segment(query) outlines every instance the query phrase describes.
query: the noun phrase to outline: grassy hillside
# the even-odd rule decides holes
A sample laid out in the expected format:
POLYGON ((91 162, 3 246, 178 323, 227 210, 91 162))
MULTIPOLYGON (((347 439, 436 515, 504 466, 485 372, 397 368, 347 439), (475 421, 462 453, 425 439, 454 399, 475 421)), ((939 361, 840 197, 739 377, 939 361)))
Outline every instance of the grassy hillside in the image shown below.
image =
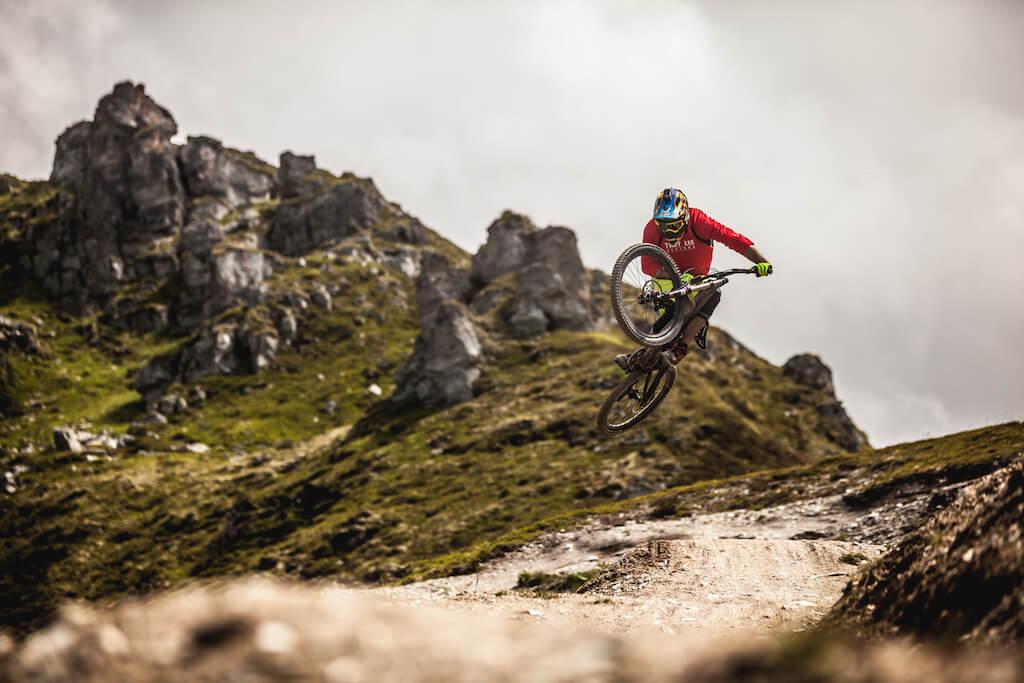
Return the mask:
MULTIPOLYGON (((490 311, 477 319, 486 353, 476 399, 438 412, 396 411, 388 401, 396 371, 411 351, 418 328, 411 278, 383 266, 314 252, 300 259, 282 257, 268 288, 278 294, 327 282, 342 288, 330 308, 311 308, 305 315, 298 339, 278 354, 271 369, 258 375, 210 376, 197 382, 207 397, 164 424, 144 423, 145 409, 130 377, 152 357, 173 352, 191 340, 187 333, 131 334, 106 325, 100 317, 57 310, 18 269, 19 240, 28 222, 60 220, 60 194, 46 183, 22 183, 0 199, 5 259, 0 315, 32 325, 46 350, 41 354, 6 352, 3 393, 18 404, 0 419, 0 467, 9 474, 0 523, 0 603, 6 606, 2 621, 21 627, 41 621, 55 602, 66 597, 101 599, 173 584, 189 578, 261 570, 356 580, 391 580, 465 569, 485 555, 537 532, 547 520, 711 478, 816 461, 841 450, 824 435, 817 406, 827 398, 796 384, 719 330, 711 335, 711 352, 689 358, 674 392, 654 417, 622 438, 600 436, 593 421, 602 399, 621 374, 609 359, 629 346, 618 332, 560 332, 527 341, 503 337, 490 311), (134 439, 117 451, 57 452, 52 447, 52 430, 68 423, 134 439)), ((269 314, 261 305, 228 310, 218 320, 259 323, 269 314)), ((469 257, 433 232, 426 243, 457 263, 469 257)), ((271 216, 274 201, 260 209, 271 216)))

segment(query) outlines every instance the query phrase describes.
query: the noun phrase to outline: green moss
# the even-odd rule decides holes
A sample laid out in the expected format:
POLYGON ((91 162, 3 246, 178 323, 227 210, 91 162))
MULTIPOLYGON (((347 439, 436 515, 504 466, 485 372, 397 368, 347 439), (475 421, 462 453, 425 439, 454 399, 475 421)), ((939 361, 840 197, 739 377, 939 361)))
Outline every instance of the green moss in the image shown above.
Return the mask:
POLYGON ((556 595, 562 593, 575 592, 588 581, 599 573, 600 568, 581 572, 569 573, 523 572, 518 576, 516 589, 527 590, 542 595, 556 595))

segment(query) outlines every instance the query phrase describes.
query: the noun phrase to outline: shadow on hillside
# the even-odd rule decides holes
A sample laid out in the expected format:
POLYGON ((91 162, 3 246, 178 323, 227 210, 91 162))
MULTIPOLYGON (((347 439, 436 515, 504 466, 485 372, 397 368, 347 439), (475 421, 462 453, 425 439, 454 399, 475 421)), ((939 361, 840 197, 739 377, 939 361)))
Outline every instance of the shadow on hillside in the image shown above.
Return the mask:
POLYGON ((385 399, 372 405, 359 420, 355 423, 342 443, 346 443, 372 434, 381 435, 397 436, 410 430, 421 420, 437 412, 427 407, 409 407, 397 404, 389 399, 385 399))

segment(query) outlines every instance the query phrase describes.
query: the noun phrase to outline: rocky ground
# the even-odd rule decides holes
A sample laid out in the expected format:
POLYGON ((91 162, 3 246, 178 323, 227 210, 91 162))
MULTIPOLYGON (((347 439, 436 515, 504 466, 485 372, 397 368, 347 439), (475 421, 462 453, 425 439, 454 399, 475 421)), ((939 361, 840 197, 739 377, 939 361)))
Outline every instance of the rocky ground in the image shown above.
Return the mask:
POLYGON ((920 682, 969 681, 1011 683, 1024 672, 1020 658, 1004 652, 951 653, 897 643, 866 644, 819 634, 794 640, 752 642, 736 638, 711 640, 687 634, 649 633, 617 634, 567 627, 561 623, 538 623, 529 615, 461 614, 437 609, 398 607, 341 589, 250 581, 181 591, 147 602, 126 604, 114 610, 68 609, 59 623, 15 649, 3 642, 0 680, 13 682, 104 681, 320 681, 331 683, 370 681, 775 681, 920 682))
MULTIPOLYGON (((868 564, 879 548, 850 542, 751 538, 758 533, 778 533, 784 512, 774 511, 775 525, 762 528, 752 516, 715 516, 692 523, 708 535, 686 540, 654 540, 633 549, 585 583, 575 594, 539 596, 516 590, 492 590, 501 583, 498 562, 480 574, 485 587, 456 592, 454 583, 435 582, 377 591, 311 584, 298 585, 262 579, 195 587, 105 610, 79 606, 66 607, 57 623, 19 645, 0 636, 0 681, 308 680, 315 681, 469 681, 473 680, 616 681, 986 681, 1013 682, 1024 674, 1019 651, 1003 649, 941 650, 904 641, 864 641, 814 625, 852 574, 855 578, 840 606, 882 582, 904 585, 908 578, 894 568, 922 534, 911 535, 880 560, 868 564), (753 524, 733 538, 708 537, 738 529, 744 522, 753 524)), ((928 586, 928 576, 952 580, 951 587, 979 595, 1002 591, 1005 599, 987 613, 989 623, 1016 612, 1005 578, 1021 579, 1018 547, 1004 543, 1019 537, 1020 462, 956 493, 956 502, 925 527, 925 531, 971 525, 969 549, 978 552, 978 566, 991 568, 983 580, 976 570, 970 583, 931 560, 919 565, 926 579, 908 586, 928 586)), ((913 591, 889 595, 889 614, 905 614, 921 603, 913 591)), ((999 635, 1004 646, 1021 638, 1012 621, 1002 620, 999 635)), ((971 629, 972 625, 946 614, 945 626, 971 629)), ((524 552, 502 561, 522 568, 524 552)), ((597 547, 600 533, 576 537, 597 547)))
POLYGON ((877 634, 909 634, 923 638, 943 638, 987 642, 1018 642, 1024 639, 1024 462, 1017 462, 965 488, 952 504, 903 539, 895 549, 852 583, 835 610, 837 617, 855 623, 865 632, 877 634))

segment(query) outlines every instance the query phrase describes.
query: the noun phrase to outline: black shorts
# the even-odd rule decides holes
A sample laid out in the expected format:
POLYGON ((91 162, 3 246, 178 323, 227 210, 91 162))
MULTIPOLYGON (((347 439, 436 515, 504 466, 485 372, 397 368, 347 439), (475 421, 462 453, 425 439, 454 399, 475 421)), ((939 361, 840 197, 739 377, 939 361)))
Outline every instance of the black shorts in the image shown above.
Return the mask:
MULTIPOLYGON (((720 289, 715 289, 712 293, 702 297, 698 295, 697 300, 700 306, 696 313, 688 314, 703 317, 707 322, 721 301, 721 293, 720 289)), ((653 328, 654 333, 660 332, 672 319, 675 313, 675 309, 676 303, 674 302, 667 307, 662 315, 656 322, 653 328)))

